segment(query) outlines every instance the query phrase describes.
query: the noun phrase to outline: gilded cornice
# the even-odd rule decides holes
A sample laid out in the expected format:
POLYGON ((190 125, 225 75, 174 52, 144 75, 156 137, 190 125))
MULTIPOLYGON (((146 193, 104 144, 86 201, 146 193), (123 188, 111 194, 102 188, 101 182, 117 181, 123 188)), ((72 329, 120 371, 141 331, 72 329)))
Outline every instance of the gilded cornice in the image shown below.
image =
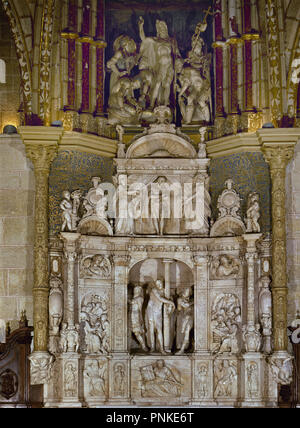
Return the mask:
MULTIPOLYGON (((27 126, 23 127, 19 127, 18 131, 21 136, 25 146, 32 151, 36 148, 37 150, 43 146, 51 147, 49 146, 57 147, 57 151, 72 150, 83 152, 90 153, 104 157, 113 158, 116 156, 117 150, 117 141, 111 139, 90 134, 75 132, 70 132, 66 131, 62 128, 52 127, 27 126)), ((30 157, 29 152, 28 155, 30 157)))
POLYGON ((233 154, 247 152, 257 152, 261 151, 260 142, 255 133, 242 133, 234 135, 219 138, 213 140, 207 141, 207 149, 208 157, 212 159, 233 154))
POLYGON ((90 134, 81 133, 75 132, 70 132, 66 131, 63 135, 61 141, 59 145, 59 151, 68 150, 72 150, 95 154, 100 156, 112 158, 116 156, 117 150, 117 141, 111 139, 90 134))

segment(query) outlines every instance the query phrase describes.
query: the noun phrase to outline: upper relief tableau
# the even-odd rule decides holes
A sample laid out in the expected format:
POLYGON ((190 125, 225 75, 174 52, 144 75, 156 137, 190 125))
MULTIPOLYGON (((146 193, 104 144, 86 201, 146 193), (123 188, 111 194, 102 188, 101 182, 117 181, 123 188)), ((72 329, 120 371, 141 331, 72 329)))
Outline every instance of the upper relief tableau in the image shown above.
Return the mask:
MULTIPOLYGON (((184 125, 197 124, 209 124, 212 120, 211 73, 211 56, 208 52, 208 46, 204 39, 204 33, 209 32, 207 21, 211 14, 211 7, 204 11, 207 2, 201 2, 196 10, 190 10, 190 14, 186 17, 189 24, 183 22, 183 16, 178 16, 181 11, 177 11, 177 15, 171 12, 147 13, 143 16, 139 16, 139 9, 131 15, 131 29, 128 25, 129 33, 135 35, 121 34, 117 37, 110 30, 109 39, 110 45, 112 35, 114 39, 112 47, 108 47, 107 57, 107 80, 109 80, 108 119, 110 124, 137 125, 141 124, 146 125, 155 121, 154 108, 161 106, 167 106, 171 109, 174 122, 184 125), (181 32, 186 32, 184 41, 181 32), (194 23, 196 14, 198 22, 194 23), (190 32, 193 24, 193 33, 190 32), (177 38, 180 40, 180 47, 177 38)), ((114 19, 115 15, 111 14, 110 18, 114 19)))

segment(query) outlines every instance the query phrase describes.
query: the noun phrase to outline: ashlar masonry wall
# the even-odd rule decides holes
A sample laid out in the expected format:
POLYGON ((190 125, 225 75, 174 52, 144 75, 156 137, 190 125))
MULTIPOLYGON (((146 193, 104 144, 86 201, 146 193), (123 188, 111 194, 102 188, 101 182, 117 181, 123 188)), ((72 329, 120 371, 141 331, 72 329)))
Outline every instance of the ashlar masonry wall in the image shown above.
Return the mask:
POLYGON ((12 329, 17 328, 22 310, 25 309, 31 326, 33 317, 33 300, 32 296, 33 278, 33 256, 34 234, 34 208, 35 182, 33 168, 25 153, 25 148, 19 135, 17 134, 10 136, 1 134, 0 139, 0 318, 10 322, 12 329))

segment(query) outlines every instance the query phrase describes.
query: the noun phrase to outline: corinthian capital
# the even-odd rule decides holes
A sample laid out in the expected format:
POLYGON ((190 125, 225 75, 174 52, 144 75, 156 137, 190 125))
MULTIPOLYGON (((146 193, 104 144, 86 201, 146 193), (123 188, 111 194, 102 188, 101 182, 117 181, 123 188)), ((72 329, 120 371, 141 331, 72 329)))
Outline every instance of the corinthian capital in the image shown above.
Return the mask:
POLYGON ((257 131, 257 136, 259 140, 266 162, 268 162, 270 166, 271 171, 275 169, 285 169, 288 163, 292 159, 294 152, 294 148, 298 141, 300 137, 300 130, 296 128, 264 128, 257 131))
POLYGON ((35 170, 50 170, 51 164, 57 155, 58 151, 58 145, 46 145, 26 144, 26 153, 27 157, 31 160, 34 166, 35 170))
POLYGON ((268 145, 263 146, 262 150, 266 161, 269 163, 271 170, 276 169, 285 169, 287 165, 293 157, 294 153, 294 144, 287 144, 283 146, 281 145, 268 146, 268 145))
POLYGON ((57 156, 59 143, 63 134, 63 128, 33 126, 26 126, 24 127, 20 127, 18 130, 21 136, 26 149, 26 153, 28 157, 32 162, 36 170, 40 170, 49 171, 52 162, 55 158, 57 156))

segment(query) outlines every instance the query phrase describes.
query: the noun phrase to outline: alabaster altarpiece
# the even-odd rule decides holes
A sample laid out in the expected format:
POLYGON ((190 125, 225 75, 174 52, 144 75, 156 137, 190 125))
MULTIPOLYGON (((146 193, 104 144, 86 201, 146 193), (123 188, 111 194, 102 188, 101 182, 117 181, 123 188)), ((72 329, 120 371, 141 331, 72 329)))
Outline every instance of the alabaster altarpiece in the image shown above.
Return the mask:
MULTIPOLYGON (((62 194, 62 199, 69 198, 70 205, 61 203, 62 229, 60 237, 52 240, 50 250, 49 357, 43 364, 32 359, 33 383, 43 383, 45 407, 72 407, 112 405, 266 406, 275 406, 277 399, 277 383, 288 383, 290 376, 290 361, 272 359, 272 302, 270 288, 270 238, 259 232, 259 199, 253 188, 244 215, 241 211, 241 201, 233 180, 227 180, 218 200, 218 216, 213 220, 210 208, 208 158, 203 156, 203 146, 197 152, 192 143, 170 123, 156 122, 125 150, 124 146, 115 160, 116 170, 114 182, 118 191, 112 195, 110 185, 93 176, 90 190, 85 194, 74 191, 62 194), (176 218, 177 189, 190 182, 192 204, 176 218), (127 188, 127 216, 119 217, 122 193, 127 188), (157 217, 142 216, 142 209, 158 207, 157 217), (171 209, 168 216, 164 210, 164 197, 170 196, 171 209), (196 209, 202 214, 201 219, 189 217, 189 210, 196 209), (151 184, 161 185, 159 193, 152 193, 151 184), (171 188, 170 194, 163 192, 167 183, 171 188), (197 183, 202 192, 196 193, 197 183)), ((188 202, 180 199, 182 206, 188 202)))
POLYGON ((291 379, 291 361, 287 354, 273 355, 272 330, 272 299, 270 289, 270 237, 261 234, 259 193, 252 188, 244 209, 233 179, 227 179, 217 201, 217 217, 213 219, 209 188, 209 160, 206 153, 205 134, 211 115, 210 57, 204 51, 204 41, 199 35, 206 30, 206 20, 196 28, 188 58, 182 59, 175 40, 169 37, 166 23, 157 20, 157 37, 146 37, 143 22, 140 18, 138 25, 141 44, 139 56, 134 41, 127 36, 120 36, 114 43, 115 56, 106 64, 110 72, 109 121, 116 126, 119 140, 113 183, 103 183, 101 177, 91 177, 91 188, 85 193, 75 189, 67 189, 63 192, 60 205, 62 220, 60 236, 50 240, 49 351, 31 355, 32 384, 44 384, 44 406, 51 407, 141 406, 146 405, 260 407, 277 405, 278 384, 288 384, 291 379), (173 124, 175 112, 171 104, 177 94, 183 125, 197 123, 200 134, 200 142, 197 148, 190 138, 173 124), (146 127, 126 146, 123 139, 125 125, 139 125, 143 122, 146 127), (131 74, 134 67, 140 74, 131 74))

